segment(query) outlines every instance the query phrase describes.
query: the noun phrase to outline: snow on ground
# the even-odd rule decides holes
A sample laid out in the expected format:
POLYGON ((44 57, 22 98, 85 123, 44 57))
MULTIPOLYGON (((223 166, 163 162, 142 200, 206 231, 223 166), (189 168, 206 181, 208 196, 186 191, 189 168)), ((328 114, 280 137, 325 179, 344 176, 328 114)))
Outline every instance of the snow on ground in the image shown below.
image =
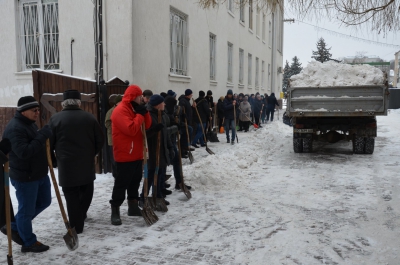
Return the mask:
POLYGON ((290 78, 291 83, 291 87, 320 87, 343 86, 372 85, 380 85, 384 83, 384 79, 382 71, 375 67, 366 64, 360 65, 353 65, 337 63, 332 61, 321 63, 317 61, 312 61, 299 74, 295 75, 290 78))
MULTIPOLYGON (((168 198, 171 204, 167 213, 156 212, 160 220, 149 228, 141 217, 128 217, 126 202, 121 208, 122 226, 110 225, 110 208, 109 203, 113 182, 110 174, 98 175, 95 185, 95 193, 83 234, 79 236, 80 248, 71 253, 66 247, 62 237, 66 233, 55 197, 51 206, 34 220, 34 230, 39 240, 51 247, 48 252, 37 254, 20 252, 20 247, 13 243, 15 264, 220 264, 301 264, 305 265, 322 264, 348 264, 395 265, 399 264, 398 250, 400 246, 400 212, 398 207, 400 200, 399 172, 400 168, 398 147, 400 140, 397 136, 400 129, 400 111, 392 109, 387 117, 378 117, 378 133, 374 155, 352 155, 351 143, 315 144, 313 153, 295 154, 292 149, 291 128, 277 120, 256 131, 238 133, 239 143, 232 146, 226 143, 224 135, 219 134, 220 143, 209 143, 209 148, 217 154, 211 156, 202 148, 193 152, 196 161, 191 166, 188 160, 184 160, 184 173, 187 183, 193 186, 192 199, 188 201, 182 192, 175 191, 168 198)), ((7 245, 6 236, 0 235, 0 264, 6 264, 7 245)), ((17 201, 12 190, 14 208, 17 201)), ((175 184, 173 178, 169 182, 175 184)))

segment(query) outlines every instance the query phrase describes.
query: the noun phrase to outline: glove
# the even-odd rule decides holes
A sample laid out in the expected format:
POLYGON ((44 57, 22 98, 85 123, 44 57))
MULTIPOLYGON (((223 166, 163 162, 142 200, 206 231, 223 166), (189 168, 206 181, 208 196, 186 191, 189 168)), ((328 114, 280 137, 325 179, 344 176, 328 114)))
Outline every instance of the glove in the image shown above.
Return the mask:
POLYGON ((52 135, 52 131, 49 125, 44 125, 42 129, 37 132, 45 137, 45 139, 46 139, 50 138, 52 135))
POLYGON ((148 112, 145 105, 140 105, 137 103, 133 101, 131 103, 136 113, 141 115, 143 116, 148 112))
POLYGON ((7 155, 11 150, 11 141, 10 143, 9 139, 5 138, 0 142, 0 151, 3 152, 4 155, 7 155))
POLYGON ((57 159, 56 158, 52 156, 52 164, 53 168, 57 168, 57 159))
POLYGON ((157 123, 159 124, 156 124, 153 128, 155 132, 157 132, 161 131, 164 127, 165 126, 161 123, 157 123))
POLYGON ((172 148, 170 148, 169 151, 169 156, 171 163, 173 159, 174 159, 175 155, 174 149, 172 148))

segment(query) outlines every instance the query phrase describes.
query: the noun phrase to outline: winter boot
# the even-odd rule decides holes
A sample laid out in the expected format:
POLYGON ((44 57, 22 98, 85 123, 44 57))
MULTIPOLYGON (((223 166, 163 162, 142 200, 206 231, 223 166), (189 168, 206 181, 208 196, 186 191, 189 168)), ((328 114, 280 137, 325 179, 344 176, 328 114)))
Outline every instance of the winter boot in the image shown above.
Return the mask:
POLYGON ((122 223, 120 216, 120 214, 119 207, 118 207, 111 205, 112 212, 111 217, 111 221, 112 225, 121 225, 122 223))
MULTIPOLYGON (((16 243, 20 245, 23 245, 23 242, 18 232, 19 231, 11 230, 12 240, 16 243)), ((7 229, 5 224, 0 230, 4 235, 7 235, 7 229)))
POLYGON ((38 241, 35 242, 35 243, 30 246, 22 246, 21 248, 21 252, 33 252, 37 253, 42 252, 49 250, 49 246, 45 245, 38 241))
POLYGON ((227 143, 230 143, 230 139, 228 137, 227 139, 227 143))
POLYGON ((134 199, 135 200, 128 200, 128 216, 142 216, 141 212, 138 206, 138 200, 134 199))
POLYGON ((235 141, 233 139, 231 142, 231 145, 234 145, 235 143, 235 141))

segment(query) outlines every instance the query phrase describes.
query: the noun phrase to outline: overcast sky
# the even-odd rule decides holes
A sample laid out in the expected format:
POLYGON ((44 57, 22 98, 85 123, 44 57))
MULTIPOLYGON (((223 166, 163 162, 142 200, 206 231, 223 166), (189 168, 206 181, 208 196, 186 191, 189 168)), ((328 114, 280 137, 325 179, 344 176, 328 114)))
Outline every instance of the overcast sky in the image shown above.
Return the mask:
MULTIPOLYGON (((284 64, 287 59, 290 63, 294 56, 298 56, 304 68, 312 60, 312 50, 316 50, 316 44, 319 38, 323 37, 327 43, 328 47, 332 47, 331 52, 334 58, 350 56, 355 56, 357 52, 365 52, 367 57, 375 55, 387 61, 394 59, 394 53, 400 50, 400 47, 387 47, 355 40, 334 34, 321 30, 316 30, 315 27, 298 22, 295 17, 289 10, 285 10, 285 19, 295 18, 295 23, 284 22, 284 49, 283 54, 284 64)), ((386 43, 400 45, 400 31, 396 34, 390 32, 385 39, 383 36, 365 29, 356 31, 355 28, 346 27, 337 22, 326 20, 319 21, 304 19, 303 21, 309 24, 315 25, 319 27, 364 39, 386 43)))

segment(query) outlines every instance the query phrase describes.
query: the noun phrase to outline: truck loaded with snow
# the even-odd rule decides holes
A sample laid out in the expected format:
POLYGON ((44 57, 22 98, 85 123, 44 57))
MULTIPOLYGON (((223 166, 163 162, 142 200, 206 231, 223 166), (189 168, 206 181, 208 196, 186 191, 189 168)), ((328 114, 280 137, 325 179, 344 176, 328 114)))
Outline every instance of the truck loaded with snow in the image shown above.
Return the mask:
POLYGON ((352 65, 333 62, 312 62, 297 75, 291 77, 287 95, 287 108, 285 113, 293 127, 293 147, 295 153, 312 152, 313 141, 322 141, 333 143, 343 140, 352 141, 353 153, 358 154, 373 154, 377 133, 377 124, 376 115, 387 115, 388 101, 389 92, 385 74, 377 68, 367 65, 352 65))

